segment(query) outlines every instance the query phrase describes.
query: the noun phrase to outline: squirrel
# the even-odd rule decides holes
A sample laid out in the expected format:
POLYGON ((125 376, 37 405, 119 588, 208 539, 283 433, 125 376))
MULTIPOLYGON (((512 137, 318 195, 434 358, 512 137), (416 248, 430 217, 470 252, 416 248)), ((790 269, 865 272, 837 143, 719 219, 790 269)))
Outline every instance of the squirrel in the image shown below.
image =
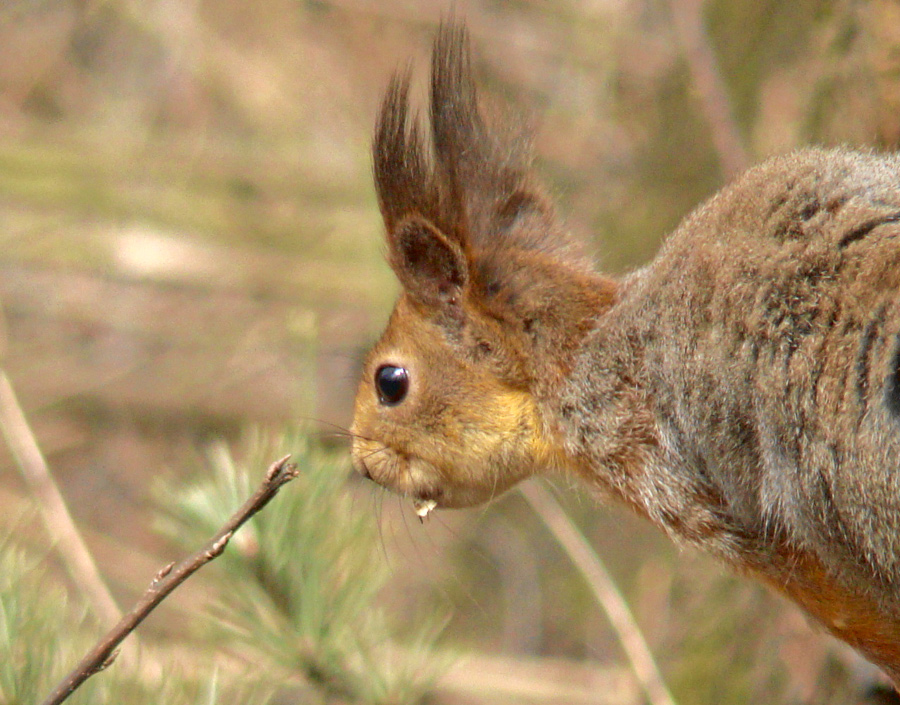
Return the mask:
POLYGON ((534 474, 565 473, 622 502, 681 542, 698 546, 788 596, 829 631, 858 650, 900 686, 900 157, 812 147, 770 159, 743 174, 684 219, 651 263, 618 280, 597 273, 577 242, 564 230, 531 167, 528 146, 489 128, 479 111, 466 28, 453 20, 439 27, 432 54, 428 135, 410 112, 410 69, 393 76, 376 124, 373 148, 375 188, 386 231, 388 261, 403 287, 384 333, 366 357, 351 430, 354 467, 365 476, 414 500, 421 516, 433 508, 479 505, 534 474))

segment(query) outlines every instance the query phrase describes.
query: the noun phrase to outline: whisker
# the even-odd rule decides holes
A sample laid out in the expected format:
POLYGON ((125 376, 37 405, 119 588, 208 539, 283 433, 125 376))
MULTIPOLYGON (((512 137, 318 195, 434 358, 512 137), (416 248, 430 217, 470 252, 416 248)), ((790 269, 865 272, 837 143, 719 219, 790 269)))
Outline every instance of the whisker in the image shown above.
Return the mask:
POLYGON ((372 493, 373 508, 376 519, 380 545, 382 554, 388 567, 389 572, 393 575, 395 572, 395 565, 391 560, 387 548, 384 533, 384 519, 383 502, 386 491, 383 487, 377 485, 377 491, 372 493))
POLYGON ((345 427, 340 425, 317 417, 309 416, 297 416, 297 420, 307 423, 318 424, 330 427, 335 430, 327 432, 338 437, 345 437, 353 439, 360 439, 376 443, 375 439, 356 433, 345 427))
MULTIPOLYGON (((386 452, 390 449, 386 446, 381 447, 373 450, 363 455, 361 459, 366 460, 380 453, 386 452)), ((392 468, 392 473, 394 469, 396 468, 392 468)))
POLYGON ((411 544, 418 549, 417 543, 411 531, 407 517, 408 505, 404 502, 407 498, 400 495, 396 495, 400 509, 400 513, 406 532, 411 544))

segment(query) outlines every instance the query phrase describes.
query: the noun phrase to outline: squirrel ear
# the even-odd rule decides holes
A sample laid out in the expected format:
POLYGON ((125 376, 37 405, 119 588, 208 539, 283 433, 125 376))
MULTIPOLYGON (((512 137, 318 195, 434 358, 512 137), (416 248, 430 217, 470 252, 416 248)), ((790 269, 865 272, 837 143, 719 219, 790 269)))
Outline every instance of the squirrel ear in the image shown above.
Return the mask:
POLYGON ((403 221, 388 234, 389 262, 407 293, 427 306, 436 307, 457 301, 461 291, 468 281, 468 267, 465 255, 460 247, 445 236, 429 222, 419 217, 413 216, 403 221))

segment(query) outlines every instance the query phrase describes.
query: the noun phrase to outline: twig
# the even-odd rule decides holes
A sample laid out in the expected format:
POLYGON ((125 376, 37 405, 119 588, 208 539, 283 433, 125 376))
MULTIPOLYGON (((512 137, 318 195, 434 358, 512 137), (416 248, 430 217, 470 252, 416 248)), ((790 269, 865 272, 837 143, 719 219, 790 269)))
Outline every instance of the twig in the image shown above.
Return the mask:
POLYGON ((718 67, 716 58, 705 31, 703 21, 703 0, 669 0, 668 4, 674 27, 698 97, 702 111, 710 128, 712 141, 718 156, 724 178, 730 178, 748 167, 748 158, 741 134, 735 121, 727 90, 718 67))
POLYGON ((21 408, 11 384, 4 370, 0 369, 0 428, 30 490, 37 499, 38 509, 51 537, 57 544, 60 555, 72 579, 86 595, 96 616, 102 623, 113 624, 121 618, 121 612, 103 580, 93 558, 71 516, 21 408))
POLYGON ((111 664, 117 654, 117 647, 149 614, 152 610, 176 588, 201 567, 221 554, 235 532, 249 519, 263 508, 278 492, 282 486, 297 476, 299 472, 296 465, 286 463, 291 456, 286 456, 270 465, 265 479, 258 489, 200 550, 178 563, 171 563, 160 570, 144 594, 130 612, 126 614, 112 630, 98 642, 95 646, 45 700, 42 705, 57 705, 65 700, 85 681, 111 664))
POLYGON ((608 618, 624 650, 633 671, 651 705, 676 705, 664 681, 647 644, 628 606, 603 563, 557 501, 546 489, 534 482, 528 482, 520 486, 521 493, 567 553, 585 579, 608 618))

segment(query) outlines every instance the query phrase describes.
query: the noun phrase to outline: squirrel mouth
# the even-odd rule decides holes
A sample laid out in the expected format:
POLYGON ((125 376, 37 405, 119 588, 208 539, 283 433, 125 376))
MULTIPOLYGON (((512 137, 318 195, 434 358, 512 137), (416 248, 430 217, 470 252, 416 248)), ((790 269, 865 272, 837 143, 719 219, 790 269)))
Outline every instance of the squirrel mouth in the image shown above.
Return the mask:
POLYGON ((412 496, 413 506, 415 511, 421 521, 425 520, 431 512, 439 506, 439 501, 442 494, 442 490, 438 490, 417 492, 412 496))
POLYGON ((377 452, 372 452, 368 443, 357 441, 354 445, 353 459, 356 470, 365 478, 411 499, 416 513, 422 521, 436 508, 442 505, 445 497, 445 489, 439 486, 434 477, 437 470, 427 462, 415 456, 399 452, 389 447, 378 444, 377 452))
POLYGON ((424 522, 427 517, 437 506, 437 502, 432 499, 426 500, 418 499, 414 499, 413 502, 414 509, 420 520, 424 522))

